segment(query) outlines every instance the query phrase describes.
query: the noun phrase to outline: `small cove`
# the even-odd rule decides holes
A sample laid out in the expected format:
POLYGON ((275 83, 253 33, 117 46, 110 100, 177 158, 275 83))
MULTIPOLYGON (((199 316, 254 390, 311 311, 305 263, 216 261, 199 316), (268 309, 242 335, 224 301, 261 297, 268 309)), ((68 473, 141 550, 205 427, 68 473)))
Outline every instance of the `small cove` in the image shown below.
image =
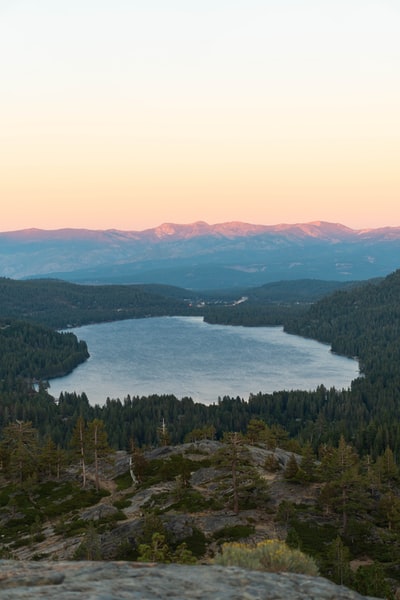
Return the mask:
POLYGON ((322 384, 326 387, 347 388, 359 374, 358 361, 333 354, 328 345, 284 333, 282 327, 259 327, 249 328, 206 324, 201 317, 160 317, 96 324, 70 330, 88 343, 90 358, 67 376, 50 381, 50 393, 57 398, 62 391, 86 393, 91 404, 104 404, 107 398, 124 398, 128 396, 145 396, 153 394, 173 394, 179 398, 190 396, 194 401, 209 404, 226 395, 248 399, 250 393, 297 389, 312 390, 322 384))

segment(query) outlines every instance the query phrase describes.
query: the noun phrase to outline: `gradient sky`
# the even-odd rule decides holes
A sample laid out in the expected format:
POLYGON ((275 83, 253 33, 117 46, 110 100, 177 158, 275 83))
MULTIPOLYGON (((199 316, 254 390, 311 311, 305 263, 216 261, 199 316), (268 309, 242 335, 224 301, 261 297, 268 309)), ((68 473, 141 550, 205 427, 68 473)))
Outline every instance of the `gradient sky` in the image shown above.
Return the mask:
POLYGON ((34 227, 53 229, 63 227, 112 228, 138 230, 168 222, 185 223, 202 220, 212 223, 237 220, 265 224, 289 223, 325 220, 359 228, 400 225, 400 2, 396 0, 200 0, 0 0, 0 190, 2 231, 34 227))

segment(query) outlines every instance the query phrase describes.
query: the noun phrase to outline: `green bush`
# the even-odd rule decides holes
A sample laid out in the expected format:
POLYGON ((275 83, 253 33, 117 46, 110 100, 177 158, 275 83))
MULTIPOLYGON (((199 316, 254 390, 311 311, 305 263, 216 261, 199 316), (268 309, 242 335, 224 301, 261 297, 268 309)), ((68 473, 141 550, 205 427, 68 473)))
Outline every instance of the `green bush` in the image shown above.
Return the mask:
POLYGON ((255 527, 252 525, 237 525, 235 526, 227 526, 215 532, 213 536, 215 540, 222 542, 233 540, 237 540, 245 538, 255 533, 255 527))
POLYGON ((125 473, 114 478, 114 482, 116 483, 118 491, 122 491, 127 489, 131 487, 133 484, 132 478, 130 474, 130 471, 125 472, 125 473))
POLYGON ((14 495, 17 489, 16 486, 10 484, 4 487, 0 490, 0 507, 6 507, 9 502, 12 495, 13 493, 14 495))
POLYGON ((274 454, 269 454, 265 460, 264 465, 265 470, 269 472, 274 473, 280 470, 281 466, 278 460, 274 454))
POLYGON ((53 518, 86 507, 91 506, 97 503, 104 497, 110 495, 108 491, 102 490, 96 491, 94 488, 82 489, 78 484, 70 482, 54 483, 56 482, 48 482, 39 486, 36 497, 37 507, 43 514, 46 518, 53 518))
POLYGON ((58 535, 62 535, 65 537, 70 537, 76 535, 80 533, 85 533, 87 526, 87 522, 81 519, 75 519, 70 522, 66 523, 64 522, 60 522, 54 526, 54 532, 58 535))
POLYGON ((354 580, 354 588, 361 594, 380 597, 384 597, 390 600, 394 600, 394 596, 389 583, 386 578, 384 568, 378 563, 372 563, 374 564, 360 566, 356 572, 354 580))
POLYGON ((143 475, 143 482, 139 485, 140 489, 144 489, 161 482, 172 481, 181 476, 186 485, 190 478, 190 474, 206 465, 209 465, 210 460, 200 461, 193 461, 179 454, 162 459, 153 459, 146 464, 143 475))
POLYGON ((118 561, 122 560, 127 561, 136 561, 138 557, 138 551, 134 544, 127 539, 120 543, 116 549, 114 559, 118 561))
POLYGON ((241 543, 227 543, 222 546, 222 553, 215 557, 214 563, 225 566, 238 566, 244 568, 255 570, 273 572, 285 572, 300 573, 314 576, 318 575, 318 569, 313 559, 300 551, 288 547, 284 542, 272 539, 263 541, 253 546, 241 543))
POLYGON ((194 526, 192 529, 192 535, 185 538, 180 542, 185 544, 187 549, 191 552, 194 557, 198 559, 205 555, 207 547, 207 539, 203 532, 194 526))
POLYGON ((113 502, 113 506, 118 509, 121 510, 125 509, 123 508, 127 508, 131 505, 131 501, 128 499, 121 499, 113 502))
POLYGON ((314 557, 319 559, 319 557, 325 554, 327 545, 333 541, 337 535, 337 530, 333 525, 329 524, 320 525, 311 521, 302 521, 295 519, 291 519, 290 526, 295 530, 297 535, 300 540, 300 546, 302 550, 314 557))
POLYGON ((213 504, 207 499, 203 497, 201 493, 196 490, 190 488, 186 488, 182 490, 181 496, 170 508, 173 510, 180 511, 193 512, 191 513, 198 512, 212 508, 213 504))

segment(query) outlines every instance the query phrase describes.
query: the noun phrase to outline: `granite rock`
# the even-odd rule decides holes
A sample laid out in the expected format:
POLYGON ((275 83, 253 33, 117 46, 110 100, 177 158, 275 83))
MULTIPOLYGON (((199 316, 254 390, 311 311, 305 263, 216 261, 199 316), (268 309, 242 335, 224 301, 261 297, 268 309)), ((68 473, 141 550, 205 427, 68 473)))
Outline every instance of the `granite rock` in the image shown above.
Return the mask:
POLYGON ((361 600, 367 598, 344 587, 336 585, 323 578, 287 573, 264 573, 232 567, 201 565, 193 566, 122 562, 41 562, 0 560, 0 600, 36 600, 50 598, 60 600, 158 600, 208 600, 361 600))

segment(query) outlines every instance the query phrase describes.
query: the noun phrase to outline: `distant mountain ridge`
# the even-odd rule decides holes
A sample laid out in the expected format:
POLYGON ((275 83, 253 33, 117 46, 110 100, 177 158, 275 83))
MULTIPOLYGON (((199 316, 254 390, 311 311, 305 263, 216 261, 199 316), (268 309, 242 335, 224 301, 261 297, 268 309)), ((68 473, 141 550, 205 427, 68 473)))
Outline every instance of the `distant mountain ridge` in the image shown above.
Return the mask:
POLYGON ((238 222, 228 222, 211 225, 202 221, 189 224, 165 223, 157 227, 140 231, 71 229, 67 228, 55 230, 29 229, 0 233, 0 276, 15 278, 40 277, 54 277, 76 282, 95 283, 160 283, 196 289, 250 286, 285 279, 313 278, 346 281, 385 276, 400 267, 400 227, 355 230, 341 224, 319 221, 295 224, 260 225, 238 222))
POLYGON ((94 238, 111 237, 123 239, 161 239, 165 238, 186 239, 194 237, 206 236, 240 237, 270 233, 284 233, 289 236, 306 237, 310 236, 322 239, 333 239, 339 238, 343 239, 355 236, 362 238, 368 236, 387 236, 400 237, 400 227, 390 227, 355 230, 339 223, 333 223, 321 221, 315 221, 307 223, 267 225, 259 225, 236 221, 220 223, 211 225, 203 221, 198 221, 190 224, 164 223, 154 228, 142 230, 120 230, 114 229, 96 230, 81 228, 65 228, 50 230, 34 228, 4 232, 0 232, 0 238, 20 240, 46 239, 94 238))

